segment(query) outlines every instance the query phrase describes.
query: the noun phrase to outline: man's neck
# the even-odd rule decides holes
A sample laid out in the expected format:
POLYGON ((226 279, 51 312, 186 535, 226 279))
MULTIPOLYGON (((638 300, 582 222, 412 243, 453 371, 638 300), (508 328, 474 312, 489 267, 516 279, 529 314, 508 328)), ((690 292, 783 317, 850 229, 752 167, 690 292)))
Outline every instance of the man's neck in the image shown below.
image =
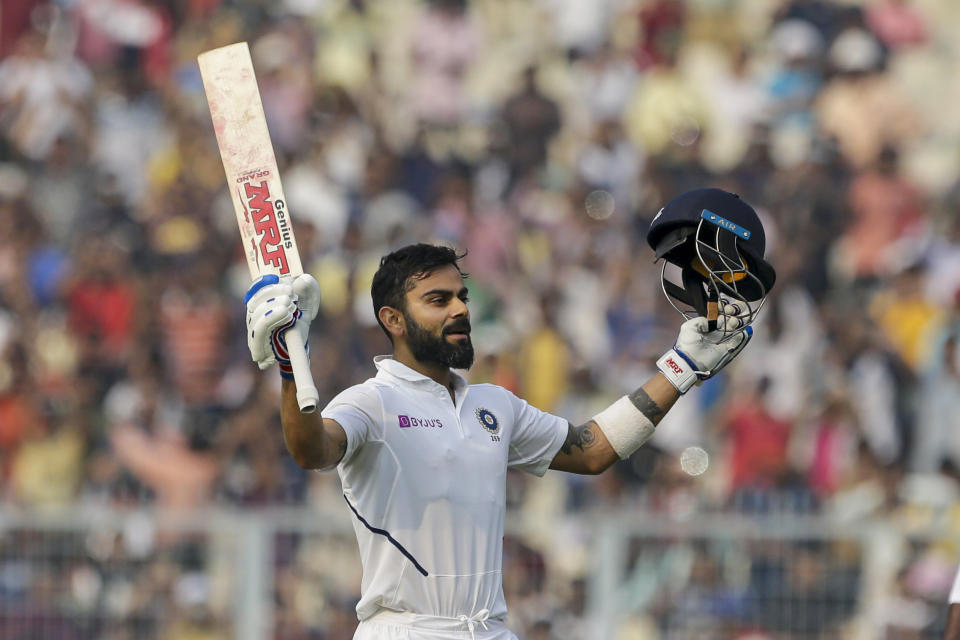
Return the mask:
POLYGON ((452 392, 452 377, 449 367, 435 362, 424 362, 417 360, 407 349, 396 349, 393 355, 394 360, 433 380, 445 388, 452 392))

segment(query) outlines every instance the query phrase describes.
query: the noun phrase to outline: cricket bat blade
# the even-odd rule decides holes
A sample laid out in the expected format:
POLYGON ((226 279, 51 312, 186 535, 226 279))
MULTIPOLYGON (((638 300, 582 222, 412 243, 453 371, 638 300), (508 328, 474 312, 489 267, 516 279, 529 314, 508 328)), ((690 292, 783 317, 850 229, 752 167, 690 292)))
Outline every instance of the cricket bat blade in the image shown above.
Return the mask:
MULTIPOLYGON (((247 43, 241 42, 201 53, 198 62, 229 190, 240 230, 243 248, 253 280, 267 274, 295 277, 303 272, 289 212, 283 192, 273 148, 247 43)), ((284 333, 297 390, 298 406, 303 413, 316 411, 319 395, 313 381, 303 339, 298 330, 284 333)))

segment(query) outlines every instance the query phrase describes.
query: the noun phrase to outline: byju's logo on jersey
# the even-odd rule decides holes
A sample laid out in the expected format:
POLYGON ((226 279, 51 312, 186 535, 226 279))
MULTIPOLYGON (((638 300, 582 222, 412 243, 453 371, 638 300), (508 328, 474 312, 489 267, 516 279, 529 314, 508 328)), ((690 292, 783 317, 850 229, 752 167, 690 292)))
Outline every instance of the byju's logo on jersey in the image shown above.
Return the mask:
POLYGON ((421 427, 434 428, 443 428, 443 425, 440 419, 428 419, 403 415, 398 415, 399 428, 421 427))
POLYGON ((497 417, 490 411, 484 408, 478 408, 476 411, 476 416, 480 424, 487 432, 491 434, 491 440, 495 442, 500 441, 499 431, 500 427, 497 417))

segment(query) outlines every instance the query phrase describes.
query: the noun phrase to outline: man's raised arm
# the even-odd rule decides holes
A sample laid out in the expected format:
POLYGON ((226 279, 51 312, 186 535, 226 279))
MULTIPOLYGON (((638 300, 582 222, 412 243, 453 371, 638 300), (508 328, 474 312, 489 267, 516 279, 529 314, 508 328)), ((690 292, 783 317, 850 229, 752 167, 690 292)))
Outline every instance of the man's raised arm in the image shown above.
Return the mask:
POLYGON ((290 454, 301 467, 309 469, 326 469, 334 466, 342 459, 347 447, 347 439, 343 427, 334 420, 322 418, 319 412, 301 414, 296 396, 296 387, 284 337, 286 330, 300 331, 304 344, 308 344, 309 325, 318 312, 320 297, 319 286, 314 278, 306 273, 292 279, 280 279, 275 276, 264 276, 253 283, 245 297, 248 347, 252 358, 262 370, 276 363, 280 370, 282 378, 281 416, 285 443, 290 454))
POLYGON ((296 386, 293 380, 284 379, 282 383, 281 416, 285 444, 292 457, 304 469, 328 469, 338 464, 345 454, 347 447, 346 433, 340 424, 333 420, 321 417, 319 411, 311 413, 302 413, 299 408, 296 393, 296 386))
POLYGON ((597 474, 612 466, 617 460, 628 458, 652 436, 657 425, 674 403, 695 384, 714 375, 739 354, 752 336, 752 329, 738 315, 738 309, 730 307, 720 319, 720 325, 712 331, 706 318, 697 317, 683 323, 675 346, 657 361, 659 372, 645 384, 629 395, 623 397, 579 427, 570 426, 566 441, 551 463, 549 468, 583 474, 597 474))
MULTIPOLYGON (((550 468, 580 474, 597 474, 607 469, 620 459, 604 432, 598 425, 594 418, 586 423, 576 427, 570 424, 567 438, 560 450, 551 463, 550 468)), ((657 374, 644 385, 625 397, 640 415, 632 420, 637 424, 631 426, 643 441, 652 434, 653 429, 681 395, 676 388, 670 384, 662 374, 657 374)), ((626 419, 630 420, 632 411, 628 409, 626 419)))

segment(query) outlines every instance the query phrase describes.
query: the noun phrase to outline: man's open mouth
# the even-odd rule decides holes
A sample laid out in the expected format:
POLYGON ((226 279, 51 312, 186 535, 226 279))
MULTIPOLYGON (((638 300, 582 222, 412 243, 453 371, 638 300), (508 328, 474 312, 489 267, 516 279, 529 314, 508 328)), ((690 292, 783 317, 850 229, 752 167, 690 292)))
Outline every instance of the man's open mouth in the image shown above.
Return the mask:
POLYGON ((460 339, 468 338, 470 334, 470 327, 455 327, 444 330, 444 335, 460 339))

